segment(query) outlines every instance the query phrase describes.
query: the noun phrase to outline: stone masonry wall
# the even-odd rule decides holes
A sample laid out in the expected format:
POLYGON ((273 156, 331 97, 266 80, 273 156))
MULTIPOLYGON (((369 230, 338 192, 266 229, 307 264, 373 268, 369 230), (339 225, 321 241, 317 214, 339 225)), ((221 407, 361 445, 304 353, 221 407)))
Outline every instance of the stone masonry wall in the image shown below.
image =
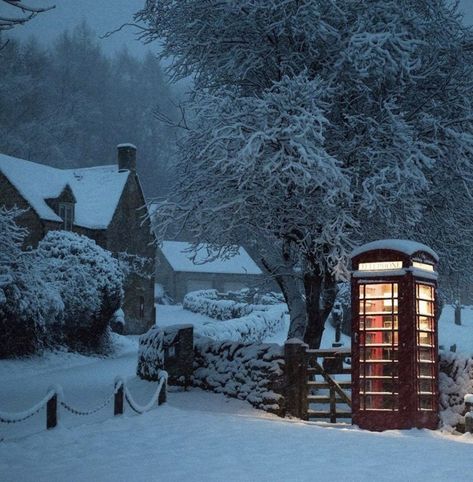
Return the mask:
POLYGON ((256 407, 282 416, 285 412, 285 399, 284 395, 285 385, 284 369, 285 365, 283 348, 275 344, 241 343, 228 341, 224 342, 219 342, 206 338, 196 337, 194 345, 194 371, 192 382, 194 386, 232 397, 247 401, 256 407))
POLYGON ((139 334, 143 333, 154 324, 154 264, 155 248, 153 244, 155 239, 151 231, 149 220, 143 221, 145 201, 136 175, 131 171, 111 223, 107 231, 107 244, 106 248, 115 253, 122 252, 139 255, 150 259, 152 266, 149 278, 138 276, 130 276, 125 289, 125 296, 123 308, 127 322, 125 329, 125 334, 139 334), (144 300, 144 314, 141 318, 140 308, 141 296, 144 300))

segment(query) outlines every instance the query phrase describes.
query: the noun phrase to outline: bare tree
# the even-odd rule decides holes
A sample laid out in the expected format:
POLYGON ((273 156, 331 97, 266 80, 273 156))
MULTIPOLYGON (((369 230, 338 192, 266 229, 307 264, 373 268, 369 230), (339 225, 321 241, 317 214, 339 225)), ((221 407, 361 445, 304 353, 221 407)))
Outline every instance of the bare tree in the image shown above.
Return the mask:
POLYGON ((24 24, 39 14, 51 10, 55 8, 55 5, 45 6, 33 6, 26 4, 21 0, 0 0, 0 2, 4 5, 6 12, 0 12, 0 31, 9 30, 16 26, 24 24), (7 13, 11 11, 12 17, 7 13))

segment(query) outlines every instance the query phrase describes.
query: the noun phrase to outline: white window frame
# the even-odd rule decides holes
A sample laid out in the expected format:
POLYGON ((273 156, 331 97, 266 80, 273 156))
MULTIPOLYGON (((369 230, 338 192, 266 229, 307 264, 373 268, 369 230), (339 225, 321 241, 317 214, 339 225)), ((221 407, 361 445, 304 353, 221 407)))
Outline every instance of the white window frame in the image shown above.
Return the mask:
POLYGON ((59 203, 59 216, 62 218, 63 222, 63 229, 66 230, 71 231, 74 221, 74 205, 71 203, 59 203))

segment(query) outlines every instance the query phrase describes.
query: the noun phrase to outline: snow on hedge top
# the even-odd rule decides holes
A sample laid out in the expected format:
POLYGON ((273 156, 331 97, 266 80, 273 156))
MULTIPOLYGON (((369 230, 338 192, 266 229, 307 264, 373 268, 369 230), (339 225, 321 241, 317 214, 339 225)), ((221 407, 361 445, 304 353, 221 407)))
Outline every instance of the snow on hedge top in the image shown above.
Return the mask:
POLYGON ((415 241, 398 239, 384 239, 371 242, 354 249, 351 255, 352 258, 366 252, 374 250, 391 250, 404 253, 410 256, 420 251, 430 254, 437 262, 439 259, 438 255, 430 248, 426 245, 415 241))
POLYGON ((192 245, 186 242, 170 241, 163 241, 161 251, 174 270, 180 272, 222 273, 233 274, 252 274, 257 275, 262 274, 261 270, 252 259, 243 247, 239 247, 238 254, 229 259, 219 259, 203 263, 207 256, 206 246, 204 245, 202 250, 198 252, 194 264, 193 260, 192 245))
POLYGON ((41 219, 61 222, 62 220, 46 202, 46 199, 58 197, 66 186, 70 187, 76 200, 75 209, 74 224, 80 226, 92 229, 103 229, 107 228, 112 219, 127 180, 129 171, 119 172, 116 165, 92 167, 93 168, 60 169, 0 154, 0 170, 10 181, 41 219))

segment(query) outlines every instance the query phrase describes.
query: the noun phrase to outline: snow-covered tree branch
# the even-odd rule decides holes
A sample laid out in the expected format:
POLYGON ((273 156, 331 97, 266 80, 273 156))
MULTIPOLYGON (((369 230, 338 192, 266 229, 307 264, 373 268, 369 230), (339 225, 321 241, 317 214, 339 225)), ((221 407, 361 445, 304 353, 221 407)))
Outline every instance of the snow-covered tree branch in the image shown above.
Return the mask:
POLYGON ((472 30, 463 26, 455 6, 446 0, 338 0, 286 1, 148 0, 135 19, 148 25, 144 40, 163 42, 163 56, 173 60, 168 70, 175 80, 192 76, 194 83, 187 109, 192 119, 180 152, 179 177, 174 196, 159 208, 162 237, 170 224, 180 223, 198 239, 227 254, 242 241, 251 246, 283 291, 291 313, 290 336, 302 337, 312 346, 318 346, 335 297, 337 279, 344 276, 352 244, 380 237, 410 237, 431 245, 444 255, 444 265, 459 270, 460 261, 473 255, 472 216, 473 129, 471 99, 473 76, 472 30))
POLYGON ((35 6, 24 2, 20 0, 1 0, 2 10, 0 13, 0 32, 3 30, 9 30, 16 26, 24 24, 39 14, 53 9, 56 5, 42 6, 35 6))

